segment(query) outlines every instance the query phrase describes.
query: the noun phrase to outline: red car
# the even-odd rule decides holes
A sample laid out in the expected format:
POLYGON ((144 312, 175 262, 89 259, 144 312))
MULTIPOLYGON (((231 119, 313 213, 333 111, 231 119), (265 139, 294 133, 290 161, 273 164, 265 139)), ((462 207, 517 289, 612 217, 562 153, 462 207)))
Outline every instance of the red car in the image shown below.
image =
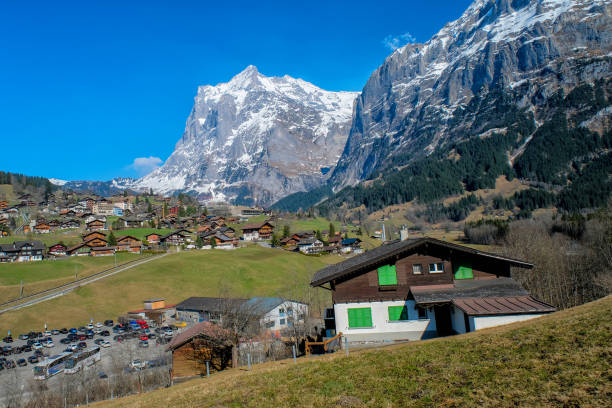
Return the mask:
POLYGON ((148 340, 148 336, 144 335, 141 335, 140 338, 141 341, 146 341, 148 340))
POLYGON ((81 340, 87 340, 87 336, 83 334, 82 334, 80 335, 79 335, 78 339, 81 340))

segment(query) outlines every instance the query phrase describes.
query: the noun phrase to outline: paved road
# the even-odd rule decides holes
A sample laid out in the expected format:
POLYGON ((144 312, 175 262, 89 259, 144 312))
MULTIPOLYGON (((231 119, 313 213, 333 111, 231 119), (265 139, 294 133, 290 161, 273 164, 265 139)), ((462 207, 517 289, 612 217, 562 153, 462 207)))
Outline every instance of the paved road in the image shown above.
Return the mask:
POLYGON ((59 297, 71 292, 80 287, 97 281, 146 263, 160 258, 165 256, 168 254, 161 254, 144 259, 130 264, 126 266, 111 270, 107 273, 90 277, 58 289, 58 290, 49 292, 19 304, 0 309, 0 314, 30 306, 59 297))

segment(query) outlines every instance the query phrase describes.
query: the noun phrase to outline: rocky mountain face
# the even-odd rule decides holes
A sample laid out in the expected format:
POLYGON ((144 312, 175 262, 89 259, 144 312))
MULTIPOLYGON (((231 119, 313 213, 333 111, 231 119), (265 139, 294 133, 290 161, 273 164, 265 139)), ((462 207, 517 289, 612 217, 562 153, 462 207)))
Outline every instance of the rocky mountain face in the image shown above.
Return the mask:
MULTIPOLYGON (((566 94, 576 87, 610 78, 612 61, 612 3, 608 0, 476 0, 459 19, 448 24, 424 44, 409 44, 395 51, 371 76, 356 101, 354 116, 346 145, 330 181, 336 189, 357 183, 379 170, 406 163, 430 154, 443 146, 475 136, 486 137, 494 132, 503 133, 514 123, 512 118, 499 119, 514 109, 524 117, 527 113, 534 126, 521 126, 532 134, 523 135, 514 151, 508 153, 510 162, 520 155, 544 121, 551 118, 550 99, 562 89, 566 94), (500 102, 509 109, 499 112, 500 102)), ((584 118, 583 125, 594 131, 601 131, 610 121, 612 111, 609 107, 584 118)))
POLYGON ((302 80, 289 77, 267 77, 259 73, 255 66, 250 66, 227 83, 199 87, 193 108, 187 120, 183 136, 176 145, 174 152, 162 166, 128 187, 140 189, 153 188, 156 192, 169 193, 180 191, 197 193, 203 198, 233 201, 237 203, 267 205, 291 193, 310 190, 326 183, 336 165, 348 137, 356 92, 328 92, 302 80))

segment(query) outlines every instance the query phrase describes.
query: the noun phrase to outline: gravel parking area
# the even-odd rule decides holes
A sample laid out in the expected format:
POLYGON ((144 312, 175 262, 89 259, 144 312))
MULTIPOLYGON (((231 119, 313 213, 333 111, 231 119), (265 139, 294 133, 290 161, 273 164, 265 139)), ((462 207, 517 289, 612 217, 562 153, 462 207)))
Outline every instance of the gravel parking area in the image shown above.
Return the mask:
MULTIPOLYGON (((168 373, 171 367, 171 353, 165 351, 165 346, 171 337, 163 335, 165 330, 149 328, 154 337, 148 340, 148 347, 143 347, 140 336, 145 334, 143 330, 129 331, 122 335, 122 339, 118 338, 118 333, 113 332, 113 327, 102 326, 100 331, 108 330, 109 335, 105 336, 98 333, 91 339, 73 341, 69 344, 62 344, 60 340, 67 338, 67 334, 57 334, 49 336, 53 342, 53 347, 44 347, 40 350, 47 356, 60 355, 71 344, 85 343, 87 349, 93 347, 98 339, 108 340, 109 346, 101 348, 101 360, 93 365, 76 374, 70 374, 60 373, 46 380, 34 380, 33 369, 35 365, 28 362, 26 366, 10 368, 4 363, 4 369, 0 370, 0 406, 6 405, 9 398, 17 393, 23 398, 35 388, 62 389, 67 382, 74 381, 74 377, 93 379, 109 379, 109 385, 113 377, 122 375, 135 376, 142 372, 149 370, 164 370, 168 373), (135 360, 139 360, 147 366, 141 370, 133 369, 129 364, 135 360)), ((27 359, 35 353, 33 351, 6 355, 0 357, 16 362, 20 359, 27 359)), ((27 344, 27 340, 15 338, 12 343, 1 342, 0 347, 10 346, 14 350, 27 344)), ((179 330, 174 330, 172 334, 176 334, 179 330)), ((35 340, 43 340, 43 337, 35 340)))

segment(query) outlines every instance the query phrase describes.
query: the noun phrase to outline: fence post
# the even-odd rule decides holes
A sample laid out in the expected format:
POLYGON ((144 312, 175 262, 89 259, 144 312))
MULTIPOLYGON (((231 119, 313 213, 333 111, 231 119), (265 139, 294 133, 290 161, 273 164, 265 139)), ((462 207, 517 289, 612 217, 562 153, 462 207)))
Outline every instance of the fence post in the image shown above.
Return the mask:
POLYGON ((210 375, 209 365, 209 361, 206 361, 206 374, 208 378, 210 375))
POLYGON ((294 363, 296 363, 296 348, 294 343, 292 346, 292 351, 294 363))
POLYGON ((347 357, 349 354, 349 349, 348 340, 346 336, 345 335, 344 341, 345 339, 345 351, 347 357))
POLYGON ((248 369, 249 371, 251 368, 251 357, 250 350, 247 355, 248 369))

